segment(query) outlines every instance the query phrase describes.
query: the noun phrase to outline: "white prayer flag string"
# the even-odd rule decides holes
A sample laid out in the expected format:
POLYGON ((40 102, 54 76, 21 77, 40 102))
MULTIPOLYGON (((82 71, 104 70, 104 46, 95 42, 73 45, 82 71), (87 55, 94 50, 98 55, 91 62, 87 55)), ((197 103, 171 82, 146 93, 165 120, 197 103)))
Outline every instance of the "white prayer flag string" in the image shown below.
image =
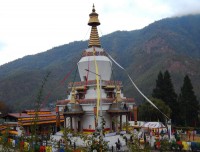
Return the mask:
POLYGON ((136 85, 128 73, 125 68, 124 68, 118 63, 106 52, 109 58, 120 68, 125 71, 131 82, 136 89, 149 103, 161 113, 168 119, 169 119, 168 116, 163 113, 153 102, 144 95, 136 85))

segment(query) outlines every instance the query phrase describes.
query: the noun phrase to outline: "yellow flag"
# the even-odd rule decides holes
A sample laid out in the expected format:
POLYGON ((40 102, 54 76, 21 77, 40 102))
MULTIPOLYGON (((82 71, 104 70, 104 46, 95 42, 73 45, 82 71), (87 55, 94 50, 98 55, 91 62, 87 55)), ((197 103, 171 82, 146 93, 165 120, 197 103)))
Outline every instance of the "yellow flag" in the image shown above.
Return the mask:
POLYGON ((99 112, 100 98, 100 89, 99 78, 99 74, 98 65, 96 61, 95 54, 95 49, 93 46, 93 53, 95 65, 96 80, 97 88, 96 90, 97 94, 97 106, 96 104, 97 108, 96 121, 98 124, 98 116, 99 112))

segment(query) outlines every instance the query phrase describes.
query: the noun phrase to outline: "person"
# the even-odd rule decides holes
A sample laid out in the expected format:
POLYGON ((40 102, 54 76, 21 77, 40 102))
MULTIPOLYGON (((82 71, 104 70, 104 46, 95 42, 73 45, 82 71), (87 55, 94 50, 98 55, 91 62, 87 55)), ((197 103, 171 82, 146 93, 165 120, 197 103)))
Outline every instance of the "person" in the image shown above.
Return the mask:
POLYGON ((115 143, 116 145, 116 150, 120 150, 121 145, 119 145, 121 144, 117 142, 115 143))
POLYGON ((146 144, 146 134, 144 132, 144 141, 146 144))
POLYGON ((190 142, 191 133, 190 129, 189 131, 188 129, 188 136, 190 142))
POLYGON ((153 135, 153 131, 151 129, 150 134, 150 139, 151 139, 153 135))
POLYGON ((114 148, 112 144, 112 152, 114 152, 114 148))
POLYGON ((125 102, 124 104, 123 110, 124 108, 124 110, 128 110, 128 108, 125 102))
POLYGON ((120 143, 119 137, 118 139, 118 143, 120 143))
POLYGON ((68 112, 69 110, 68 106, 66 106, 65 105, 64 112, 68 112))

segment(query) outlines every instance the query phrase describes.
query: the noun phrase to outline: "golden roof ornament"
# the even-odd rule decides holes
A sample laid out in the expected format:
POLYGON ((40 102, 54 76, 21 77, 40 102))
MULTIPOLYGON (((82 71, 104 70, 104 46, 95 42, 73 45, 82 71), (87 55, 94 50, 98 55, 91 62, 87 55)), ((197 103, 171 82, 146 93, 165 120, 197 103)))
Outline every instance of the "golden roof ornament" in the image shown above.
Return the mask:
POLYGON ((74 87, 73 86, 71 93, 71 98, 69 103, 76 103, 76 91, 74 87))
POLYGON ((92 46, 100 47, 101 47, 101 46, 98 33, 97 26, 100 25, 99 19, 98 18, 98 14, 96 12, 94 4, 93 5, 92 13, 89 14, 90 19, 89 20, 88 25, 91 26, 92 26, 90 35, 90 39, 89 42, 88 47, 94 47, 92 46))
POLYGON ((114 102, 118 102, 122 101, 121 94, 121 90, 119 85, 117 85, 116 88, 116 100, 115 98, 114 102))

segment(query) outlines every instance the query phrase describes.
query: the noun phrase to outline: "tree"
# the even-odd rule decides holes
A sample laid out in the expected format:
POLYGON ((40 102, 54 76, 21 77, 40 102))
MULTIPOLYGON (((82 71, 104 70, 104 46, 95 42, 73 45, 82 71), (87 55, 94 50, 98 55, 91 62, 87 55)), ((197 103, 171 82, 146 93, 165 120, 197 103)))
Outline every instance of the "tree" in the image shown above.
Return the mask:
POLYGON ((193 87, 190 79, 188 75, 187 74, 184 78, 183 86, 181 88, 181 92, 180 92, 178 101, 180 104, 180 111, 181 115, 179 123, 182 125, 191 126, 195 126, 197 121, 198 121, 198 111, 200 107, 194 92, 193 89, 193 87), (183 122, 185 123, 182 123, 183 122))
POLYGON ((9 112, 11 111, 9 107, 8 107, 4 101, 0 101, 0 116, 4 116, 5 115, 9 112))
POLYGON ((170 73, 167 71, 166 70, 163 76, 162 72, 159 72, 158 77, 156 81, 156 87, 157 88, 153 89, 152 97, 160 99, 164 101, 170 108, 172 112, 172 113, 171 117, 173 122, 176 122, 177 118, 178 120, 176 113, 178 109, 177 108, 177 94, 175 93, 171 78, 170 73))
POLYGON ((164 81, 163 88, 164 88, 163 92, 164 94, 162 100, 168 105, 169 105, 170 108, 172 112, 171 118, 173 123, 176 123, 178 118, 177 119, 177 114, 176 114, 179 109, 178 110, 177 95, 175 92, 171 78, 171 77, 168 71, 165 71, 164 76, 164 81))
MULTIPOLYGON (((139 115, 140 119, 144 120, 145 121, 156 121, 161 120, 159 121, 165 122, 165 118, 164 117, 160 112, 147 102, 144 103, 139 106, 139 115)), ((169 117, 171 114, 171 110, 169 106, 165 104, 165 102, 160 99, 152 98, 151 100, 160 110, 161 111, 166 115, 169 117)))
POLYGON ((152 97, 154 98, 163 99, 163 89, 164 91, 163 86, 164 80, 162 72, 160 71, 158 75, 158 77, 156 81, 156 85, 155 89, 153 89, 152 97))
POLYGON ((177 99, 177 94, 175 93, 171 78, 171 77, 168 71, 165 71, 164 76, 164 77, 163 81, 164 79, 163 88, 164 89, 163 92, 164 96, 163 94, 163 101, 167 103, 173 111, 174 103, 176 103, 177 99))

